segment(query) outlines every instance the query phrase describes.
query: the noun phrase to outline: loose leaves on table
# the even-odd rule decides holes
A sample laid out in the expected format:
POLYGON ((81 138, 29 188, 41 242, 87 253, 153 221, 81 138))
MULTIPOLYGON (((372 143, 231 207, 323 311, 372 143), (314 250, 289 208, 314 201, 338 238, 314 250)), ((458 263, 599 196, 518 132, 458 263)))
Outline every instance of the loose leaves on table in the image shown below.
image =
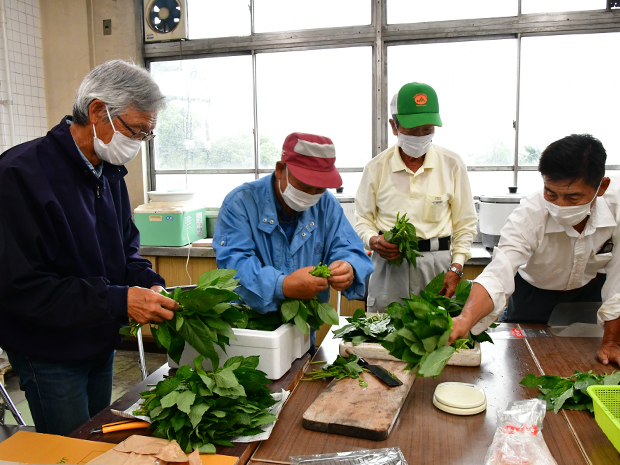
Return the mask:
MULTIPOLYGON (((171 359, 179 364, 185 346, 185 342, 189 343, 198 353, 212 362, 213 367, 219 367, 219 358, 214 345, 218 345, 224 352, 231 339, 236 339, 231 327, 246 328, 248 321, 248 315, 239 310, 236 305, 229 302, 240 299, 234 291, 238 286, 239 280, 234 278, 236 271, 227 269, 217 269, 205 273, 200 277, 196 288, 184 291, 179 286, 171 293, 162 290, 162 294, 178 302, 179 307, 171 320, 165 320, 161 323, 151 325, 151 331, 157 345, 166 349, 171 359)), ((144 326, 130 320, 130 325, 121 329, 121 334, 136 334, 138 328, 144 326)))
POLYGON ((232 357, 225 362, 222 368, 207 372, 201 368, 203 358, 199 356, 194 361, 194 369, 188 365, 180 367, 174 376, 159 382, 154 390, 141 392, 143 404, 134 414, 150 416, 153 436, 177 441, 184 452, 191 452, 197 448, 203 453, 216 453, 215 445, 234 447, 230 440, 238 435, 249 436, 262 433, 260 426, 278 419, 267 410, 276 403, 266 385, 270 382, 264 373, 256 369, 259 362, 258 356, 246 357, 232 357))
POLYGON ((308 378, 303 378, 300 380, 305 381, 329 378, 335 378, 337 381, 347 377, 355 379, 359 379, 359 385, 362 387, 367 387, 367 382, 360 377, 361 372, 369 372, 369 370, 361 367, 358 363, 358 358, 355 354, 351 354, 347 359, 339 355, 337 357, 333 364, 327 365, 321 369, 303 373, 308 378))
POLYGON ((416 258, 423 256, 419 251, 417 236, 415 226, 409 222, 406 217, 406 213, 401 216, 398 211, 396 223, 393 228, 388 231, 384 234, 384 239, 388 242, 399 246, 400 255, 397 259, 388 261, 388 264, 393 265, 400 266, 405 259, 415 267, 417 267, 416 258))
POLYGON ((587 372, 575 371, 575 374, 569 377, 563 377, 550 375, 536 376, 530 373, 521 380, 520 384, 524 386, 539 389, 542 394, 537 397, 546 401, 547 405, 547 410, 553 410, 557 414, 561 408, 572 410, 587 410, 594 415, 593 401, 587 392, 588 385, 616 385, 620 384, 620 371, 615 371, 610 374, 595 375, 591 370, 587 372))
POLYGON ((341 338, 346 342, 351 342, 354 346, 363 342, 370 343, 379 343, 389 334, 395 329, 388 314, 384 313, 378 313, 367 318, 363 309, 357 309, 351 317, 346 318, 348 324, 338 329, 333 331, 334 337, 341 338))

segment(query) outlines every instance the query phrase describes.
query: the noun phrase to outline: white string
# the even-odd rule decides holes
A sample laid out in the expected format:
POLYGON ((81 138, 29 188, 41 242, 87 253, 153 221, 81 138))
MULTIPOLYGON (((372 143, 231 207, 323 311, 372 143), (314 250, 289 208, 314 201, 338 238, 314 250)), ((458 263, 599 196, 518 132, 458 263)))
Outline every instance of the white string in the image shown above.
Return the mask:
POLYGON ((188 241, 188 251, 185 269, 186 269, 186 273, 189 279, 189 283, 191 286, 192 282, 191 275, 190 275, 188 267, 192 245, 189 238, 189 227, 186 221, 185 225, 187 241, 188 241))

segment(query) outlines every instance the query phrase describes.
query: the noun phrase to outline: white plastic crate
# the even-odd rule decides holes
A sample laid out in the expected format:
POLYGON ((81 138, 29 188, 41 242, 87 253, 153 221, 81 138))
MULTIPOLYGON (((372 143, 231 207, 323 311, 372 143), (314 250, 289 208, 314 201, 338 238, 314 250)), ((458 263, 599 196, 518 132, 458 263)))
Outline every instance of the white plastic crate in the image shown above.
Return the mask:
MULTIPOLYGON (((270 380, 276 380, 280 378, 288 371, 295 360, 305 354, 310 349, 310 335, 304 335, 294 324, 284 324, 274 331, 264 331, 232 328, 237 340, 230 339, 230 345, 226 349, 225 354, 219 346, 214 345, 220 359, 220 367, 229 358, 235 356, 249 356, 258 355, 260 359, 258 369, 265 372, 270 380)), ((186 343, 180 362, 180 366, 192 364, 195 358, 199 355, 195 349, 186 343)), ((206 370, 212 370, 211 360, 205 360, 202 367, 206 370)), ((171 367, 175 368, 179 366, 168 357, 168 362, 171 367)))

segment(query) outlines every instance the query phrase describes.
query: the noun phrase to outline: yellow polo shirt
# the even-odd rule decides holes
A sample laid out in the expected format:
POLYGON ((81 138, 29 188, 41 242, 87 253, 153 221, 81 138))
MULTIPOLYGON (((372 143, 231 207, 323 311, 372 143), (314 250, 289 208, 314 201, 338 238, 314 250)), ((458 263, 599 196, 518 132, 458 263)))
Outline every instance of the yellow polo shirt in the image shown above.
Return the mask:
POLYGON ((427 239, 443 237, 452 235, 452 262, 462 264, 471 257, 470 248, 476 234, 477 218, 467 173, 466 166, 458 154, 433 144, 426 155, 422 166, 414 173, 405 165, 396 145, 376 156, 365 168, 355 201, 356 209, 356 223, 355 230, 369 249, 369 239, 380 231, 386 232, 395 225, 397 213, 406 213, 410 221, 416 228, 418 239, 427 239))

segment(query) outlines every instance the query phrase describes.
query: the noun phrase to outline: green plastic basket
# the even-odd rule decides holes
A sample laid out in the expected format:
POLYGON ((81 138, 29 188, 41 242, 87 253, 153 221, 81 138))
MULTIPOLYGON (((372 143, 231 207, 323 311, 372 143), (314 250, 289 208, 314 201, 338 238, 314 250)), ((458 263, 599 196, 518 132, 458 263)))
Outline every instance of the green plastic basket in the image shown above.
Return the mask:
POLYGON ((620 386, 593 385, 588 387, 587 391, 593 400, 595 418, 597 423, 617 450, 620 451, 620 386))

